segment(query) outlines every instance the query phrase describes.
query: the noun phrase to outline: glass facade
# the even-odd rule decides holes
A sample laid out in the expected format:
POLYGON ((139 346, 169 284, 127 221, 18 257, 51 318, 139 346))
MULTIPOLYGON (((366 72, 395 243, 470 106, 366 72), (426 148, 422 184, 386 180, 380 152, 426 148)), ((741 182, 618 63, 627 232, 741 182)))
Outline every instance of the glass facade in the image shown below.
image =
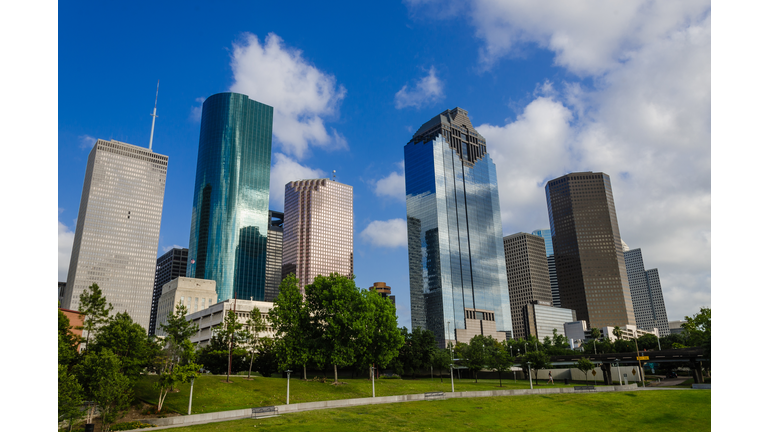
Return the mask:
POLYGON ((245 95, 234 93, 221 93, 210 96, 203 104, 191 227, 187 276, 192 278, 216 280, 219 302, 235 297, 263 301, 265 293, 269 193, 273 108, 250 99, 245 95))
POLYGON ((283 231, 284 213, 273 211, 269 211, 270 220, 270 224, 268 228, 267 249, 266 274, 265 297, 264 301, 268 302, 272 302, 279 296, 279 287, 282 280, 282 257, 283 231))
POLYGON ((112 140, 108 141, 99 139, 89 154, 62 308, 78 310, 80 293, 94 283, 98 284, 108 302, 112 303, 115 313, 127 311, 134 321, 148 330, 150 323, 158 244, 168 161, 168 157, 137 146, 112 140))
POLYGON ((574 310, 533 303, 526 306, 526 321, 527 333, 537 337, 542 343, 547 335, 551 340, 554 334, 552 330, 557 330, 557 335, 565 335, 565 323, 576 322, 576 313, 574 310))
POLYGON ((157 324, 158 303, 162 293, 162 286, 176 278, 185 276, 188 259, 188 248, 173 248, 157 259, 154 289, 153 294, 149 328, 148 331, 149 335, 155 335, 157 324))
POLYGON ((552 298, 552 304, 556 307, 560 307, 560 296, 557 278, 556 267, 552 242, 551 231, 548 229, 540 229, 532 232, 531 234, 544 238, 548 264, 549 276, 552 298))
POLYGON ((412 328, 419 327, 431 330, 435 335, 440 346, 445 346, 446 339, 454 339, 454 330, 466 328, 467 311, 483 310, 493 311, 495 332, 505 332, 509 338, 512 332, 502 238, 499 199, 495 165, 486 151, 485 140, 474 130, 465 111, 458 108, 441 114, 424 124, 404 148, 412 328))
POLYGON ((545 244, 546 256, 550 256, 554 254, 552 243, 551 232, 549 229, 539 229, 533 231, 532 234, 536 236, 544 238, 545 244))

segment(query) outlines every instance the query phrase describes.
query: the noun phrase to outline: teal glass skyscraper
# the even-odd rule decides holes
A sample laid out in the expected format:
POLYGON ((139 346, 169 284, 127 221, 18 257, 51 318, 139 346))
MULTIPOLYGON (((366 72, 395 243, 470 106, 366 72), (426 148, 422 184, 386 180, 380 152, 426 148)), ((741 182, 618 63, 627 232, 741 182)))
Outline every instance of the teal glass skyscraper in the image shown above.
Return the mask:
POLYGON ((411 312, 412 327, 432 330, 440 347, 451 341, 468 342, 471 337, 480 334, 503 340, 512 336, 512 325, 509 304, 496 169, 487 151, 485 140, 473 127, 465 110, 456 108, 442 113, 423 125, 405 147, 405 168, 411 312))
POLYGON ((269 220, 268 214, 273 108, 250 99, 245 95, 234 93, 221 93, 210 96, 203 104, 189 248, 188 277, 216 280, 219 302, 236 297, 241 299, 263 301, 266 275, 266 248, 269 220))

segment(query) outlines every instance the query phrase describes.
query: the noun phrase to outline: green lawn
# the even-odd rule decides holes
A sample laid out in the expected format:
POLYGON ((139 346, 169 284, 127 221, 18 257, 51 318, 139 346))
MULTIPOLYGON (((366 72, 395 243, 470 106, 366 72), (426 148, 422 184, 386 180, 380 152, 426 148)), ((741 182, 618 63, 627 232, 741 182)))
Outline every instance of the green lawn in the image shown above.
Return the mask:
MULTIPOLYGON (((246 380, 241 376, 233 376, 230 384, 224 383, 225 377, 207 375, 196 379, 194 386, 192 414, 286 404, 286 380, 282 378, 269 378, 257 377, 250 381, 246 380)), ((371 382, 366 379, 340 379, 344 384, 335 386, 331 384, 332 378, 324 383, 317 381, 304 381, 292 378, 290 383, 291 403, 371 397, 371 382)), ((413 380, 409 379, 376 379, 376 396, 386 396, 412 394, 438 391, 451 392, 450 378, 444 378, 442 384, 439 378, 431 378, 413 380)), ((499 388, 499 380, 479 380, 476 384, 473 379, 454 380, 455 391, 470 391, 529 388, 528 380, 502 380, 503 387, 499 388)), ((169 393, 164 404, 164 409, 186 414, 189 400, 189 384, 183 384, 177 393, 169 393)), ((151 385, 157 380, 157 376, 147 376, 140 379, 136 386, 136 393, 139 398, 150 403, 157 403, 158 393, 151 385)), ((539 386, 533 388, 554 386, 545 384, 547 380, 539 380, 539 386)), ((563 382, 557 382, 554 387, 564 387, 563 382)))
POLYGON ((457 399, 427 402, 422 401, 314 411, 282 415, 278 417, 258 420, 239 420, 179 428, 174 428, 175 432, 242 431, 266 430, 273 431, 412 431, 446 431, 461 430, 484 431, 508 430, 529 431, 539 430, 554 431, 702 431, 711 430, 711 391, 681 391, 650 391, 544 395, 507 397, 457 399))

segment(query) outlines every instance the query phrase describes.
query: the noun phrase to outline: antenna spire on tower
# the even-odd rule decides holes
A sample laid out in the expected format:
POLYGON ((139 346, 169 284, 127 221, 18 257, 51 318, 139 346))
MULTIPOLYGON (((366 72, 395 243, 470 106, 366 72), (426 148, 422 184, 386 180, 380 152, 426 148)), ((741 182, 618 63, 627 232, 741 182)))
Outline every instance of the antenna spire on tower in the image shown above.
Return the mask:
POLYGON ((150 115, 153 117, 152 124, 150 139, 149 144, 149 149, 151 152, 152 148, 152 144, 154 131, 155 121, 158 116, 156 115, 156 111, 157 99, 159 91, 159 79, 157 85, 157 86, 155 103, 153 113, 150 115))

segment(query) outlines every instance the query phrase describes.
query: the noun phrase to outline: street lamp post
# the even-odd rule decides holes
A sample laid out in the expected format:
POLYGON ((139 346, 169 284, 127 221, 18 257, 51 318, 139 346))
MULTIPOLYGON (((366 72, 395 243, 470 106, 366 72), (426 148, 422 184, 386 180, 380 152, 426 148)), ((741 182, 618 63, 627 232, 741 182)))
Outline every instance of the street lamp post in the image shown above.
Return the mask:
POLYGON ((191 381, 190 394, 188 409, 188 415, 191 415, 192 398, 194 382, 194 376, 191 381))
POLYGON ((286 405, 290 404, 289 403, 290 393, 290 375, 292 371, 293 370, 286 370, 287 376, 287 394, 286 405))
POLYGON ((372 366, 371 368, 372 388, 372 392, 374 399, 375 397, 375 366, 372 366))
POLYGON ((451 382, 452 392, 455 392, 454 386, 453 371, 453 362, 450 367, 451 369, 451 382))
POLYGON ((532 384, 531 367, 530 369, 531 362, 527 362, 529 375, 529 380, 530 388, 532 391, 532 384))

